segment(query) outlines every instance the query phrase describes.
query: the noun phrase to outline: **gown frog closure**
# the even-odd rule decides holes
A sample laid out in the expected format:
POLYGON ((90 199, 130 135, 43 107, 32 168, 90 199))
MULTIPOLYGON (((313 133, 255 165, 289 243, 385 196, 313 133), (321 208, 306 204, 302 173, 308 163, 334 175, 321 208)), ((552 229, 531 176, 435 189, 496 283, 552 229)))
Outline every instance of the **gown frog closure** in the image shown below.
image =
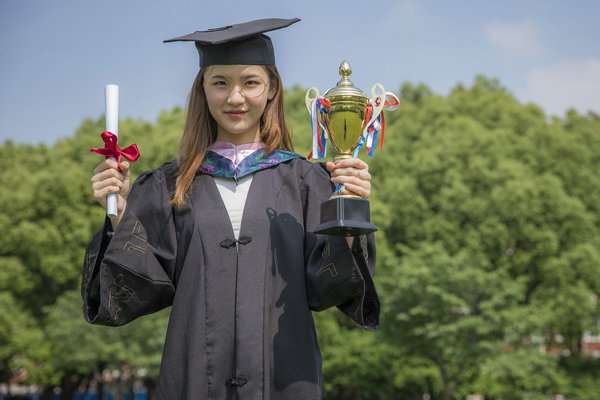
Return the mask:
POLYGON ((162 359, 156 395, 160 400, 235 399, 318 399, 322 398, 321 357, 311 312, 336 306, 363 328, 374 329, 378 326, 380 305, 372 279, 375 266, 375 242, 372 234, 357 237, 351 249, 344 238, 311 233, 320 221, 320 204, 330 196, 334 188, 324 164, 310 162, 291 152, 276 150, 264 158, 260 148, 234 168, 230 160, 210 151, 195 178, 190 199, 183 207, 170 205, 177 169, 172 161, 141 175, 131 189, 124 214, 113 236, 109 219, 87 247, 83 268, 82 291, 85 319, 93 324, 122 325, 140 316, 172 306, 162 359), (212 175, 238 179, 247 174, 253 174, 242 216, 239 238, 235 238, 229 217, 212 175))

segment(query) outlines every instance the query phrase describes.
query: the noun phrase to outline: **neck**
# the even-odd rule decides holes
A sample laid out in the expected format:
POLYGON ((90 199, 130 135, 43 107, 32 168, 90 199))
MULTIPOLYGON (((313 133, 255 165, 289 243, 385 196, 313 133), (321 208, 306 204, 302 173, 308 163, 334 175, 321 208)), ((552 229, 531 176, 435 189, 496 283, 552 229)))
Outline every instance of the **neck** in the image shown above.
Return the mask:
POLYGON ((217 136, 216 140, 231 143, 237 145, 252 143, 261 141, 260 130, 257 125, 256 129, 252 129, 245 133, 233 134, 224 130, 219 127, 217 136))

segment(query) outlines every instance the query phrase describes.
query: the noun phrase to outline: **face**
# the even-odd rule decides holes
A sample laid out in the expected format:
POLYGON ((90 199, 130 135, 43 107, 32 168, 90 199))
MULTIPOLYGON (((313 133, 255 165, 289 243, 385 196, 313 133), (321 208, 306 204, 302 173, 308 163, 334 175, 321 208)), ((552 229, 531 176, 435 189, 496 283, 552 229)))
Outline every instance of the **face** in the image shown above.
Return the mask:
POLYGON ((264 67, 252 65, 214 65, 206 68, 204 75, 204 88, 210 113, 217 122, 218 130, 217 140, 238 144, 260 141, 260 120, 268 101, 273 99, 276 89, 269 83, 269 75, 264 67))

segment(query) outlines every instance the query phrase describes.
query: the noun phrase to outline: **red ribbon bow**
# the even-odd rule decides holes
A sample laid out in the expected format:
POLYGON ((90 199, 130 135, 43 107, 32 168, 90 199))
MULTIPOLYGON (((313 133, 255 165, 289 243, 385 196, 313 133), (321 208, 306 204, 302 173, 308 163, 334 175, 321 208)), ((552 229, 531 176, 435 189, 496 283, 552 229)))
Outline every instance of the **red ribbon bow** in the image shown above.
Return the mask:
POLYGON ((123 155, 128 161, 135 162, 139 158, 140 154, 136 144, 131 145, 123 149, 120 149, 117 143, 117 136, 110 132, 106 131, 101 134, 102 139, 105 143, 105 148, 92 148, 91 151, 105 156, 108 158, 113 157, 117 160, 119 170, 122 157, 123 155))

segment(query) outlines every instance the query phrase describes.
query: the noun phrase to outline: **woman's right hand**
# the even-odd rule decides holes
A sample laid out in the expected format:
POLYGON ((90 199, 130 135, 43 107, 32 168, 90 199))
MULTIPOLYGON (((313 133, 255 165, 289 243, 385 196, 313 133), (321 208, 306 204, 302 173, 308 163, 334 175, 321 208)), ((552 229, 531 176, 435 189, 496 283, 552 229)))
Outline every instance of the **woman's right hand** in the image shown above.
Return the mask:
POLYGON ((117 194, 117 204, 118 218, 111 218, 111 222, 115 231, 126 207, 126 199, 130 186, 130 164, 126 161, 122 161, 120 165, 120 171, 116 161, 107 158, 94 169, 94 174, 91 179, 93 194, 97 201, 106 209, 107 196, 113 193, 117 194))

